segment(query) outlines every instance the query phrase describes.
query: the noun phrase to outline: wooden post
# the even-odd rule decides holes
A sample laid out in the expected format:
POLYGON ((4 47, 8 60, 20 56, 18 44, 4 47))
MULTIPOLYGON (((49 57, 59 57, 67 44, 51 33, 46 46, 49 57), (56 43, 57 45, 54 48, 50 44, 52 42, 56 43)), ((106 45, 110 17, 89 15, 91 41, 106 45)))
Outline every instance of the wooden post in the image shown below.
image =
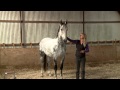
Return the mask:
POLYGON ((14 49, 15 46, 14 43, 12 43, 14 49))
POLYGON ((25 43, 23 40, 24 37, 26 37, 22 34, 24 34, 24 11, 20 11, 20 31, 21 39, 21 43, 25 43))
POLYGON ((115 40, 115 46, 116 44, 116 38, 115 40))
POLYGON ((114 41, 112 39, 112 43, 114 46, 114 41))
POLYGON ((22 42, 22 11, 20 11, 20 30, 21 40, 21 44, 22 42))
POLYGON ((22 48, 22 41, 20 44, 22 48))
POLYGON ((100 42, 98 40, 98 46, 100 42))
POLYGON ((92 42, 91 40, 91 47, 93 43, 92 42))
POLYGON ((1 65, 1 47, 0 49, 0 67, 1 65))
POLYGON ((5 43, 3 43, 3 48, 5 48, 5 43))
POLYGON ((107 44, 107 41, 105 41, 105 44, 107 44))
POLYGON ((32 47, 32 43, 30 43, 31 49, 32 47))
POLYGON ((85 33, 84 28, 85 30, 84 21, 84 10, 83 13, 83 33, 85 33))

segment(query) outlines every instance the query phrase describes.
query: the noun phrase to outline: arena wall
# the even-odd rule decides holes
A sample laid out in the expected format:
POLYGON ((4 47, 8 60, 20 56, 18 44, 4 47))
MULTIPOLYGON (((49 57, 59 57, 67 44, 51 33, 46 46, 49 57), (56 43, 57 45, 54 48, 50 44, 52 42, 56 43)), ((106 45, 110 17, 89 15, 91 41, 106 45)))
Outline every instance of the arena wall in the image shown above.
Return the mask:
MULTIPOLYGON (((1 48, 0 51, 0 65, 38 65, 40 64, 40 60, 39 49, 37 48, 1 48)), ((120 60, 120 46, 118 45, 99 45, 101 46, 97 45, 99 46, 90 46, 90 51, 91 52, 87 53, 86 58, 87 58, 87 62, 96 62, 100 63, 103 62, 107 62, 111 61, 115 62, 119 60, 120 60)), ((67 49, 65 62, 66 66, 67 64, 71 64, 75 63, 75 45, 67 45, 67 49)))

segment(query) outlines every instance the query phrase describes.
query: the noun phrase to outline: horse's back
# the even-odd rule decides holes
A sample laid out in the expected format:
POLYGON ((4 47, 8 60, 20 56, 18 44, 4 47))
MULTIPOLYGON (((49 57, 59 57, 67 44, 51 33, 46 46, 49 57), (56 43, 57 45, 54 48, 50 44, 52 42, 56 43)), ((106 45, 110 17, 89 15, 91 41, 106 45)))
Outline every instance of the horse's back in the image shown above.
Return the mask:
POLYGON ((51 56, 52 55, 54 51, 54 47, 57 46, 58 42, 57 44, 57 39, 49 38, 45 38, 41 40, 39 44, 39 47, 40 51, 46 52, 45 53, 49 56, 51 56))
POLYGON ((40 41, 39 45, 40 45, 44 42, 49 41, 47 40, 51 40, 51 38, 44 38, 40 41))
POLYGON ((47 45, 48 44, 49 45, 53 44, 51 45, 56 44, 57 44, 57 39, 49 38, 44 38, 40 41, 39 45, 44 45, 42 44, 47 45))

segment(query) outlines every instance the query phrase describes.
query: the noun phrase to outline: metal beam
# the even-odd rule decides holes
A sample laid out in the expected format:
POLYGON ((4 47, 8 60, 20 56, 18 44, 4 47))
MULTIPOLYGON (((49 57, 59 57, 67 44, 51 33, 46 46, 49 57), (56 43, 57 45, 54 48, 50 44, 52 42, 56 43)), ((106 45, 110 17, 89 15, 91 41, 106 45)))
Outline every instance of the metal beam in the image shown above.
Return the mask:
POLYGON ((85 33, 84 30, 85 26, 84 25, 85 24, 84 21, 84 10, 83 12, 83 33, 85 33))
POLYGON ((21 44, 22 42, 22 11, 20 11, 20 30, 21 40, 21 44))
MULTIPOLYGON (((0 22, 11 23, 22 23, 20 22, 24 23, 22 22, 27 23, 60 23, 60 21, 30 21, 16 20, 0 20, 0 22)), ((84 23, 120 23, 120 21, 84 21, 84 23)), ((73 22, 73 24, 76 23, 83 23, 83 21, 69 21, 67 22, 72 24, 73 22)))

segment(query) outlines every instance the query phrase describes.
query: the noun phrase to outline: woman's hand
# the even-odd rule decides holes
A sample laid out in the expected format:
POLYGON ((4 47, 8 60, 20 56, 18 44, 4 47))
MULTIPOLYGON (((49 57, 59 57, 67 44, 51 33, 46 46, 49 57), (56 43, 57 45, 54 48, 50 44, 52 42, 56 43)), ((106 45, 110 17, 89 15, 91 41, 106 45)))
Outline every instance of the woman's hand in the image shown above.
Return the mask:
POLYGON ((85 50, 81 50, 80 53, 85 53, 85 50))

